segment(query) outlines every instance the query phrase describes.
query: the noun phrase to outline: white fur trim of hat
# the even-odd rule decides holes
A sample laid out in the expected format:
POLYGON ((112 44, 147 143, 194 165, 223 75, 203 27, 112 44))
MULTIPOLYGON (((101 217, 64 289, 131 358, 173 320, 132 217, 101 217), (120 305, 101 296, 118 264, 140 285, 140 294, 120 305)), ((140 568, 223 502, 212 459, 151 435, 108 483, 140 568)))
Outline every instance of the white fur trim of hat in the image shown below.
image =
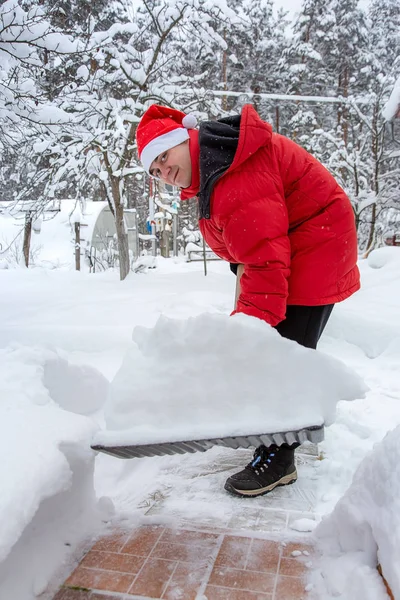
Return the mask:
POLYGON ((152 162, 162 153, 190 138, 186 128, 180 127, 169 132, 154 139, 146 145, 142 152, 140 159, 147 173, 149 172, 152 162))

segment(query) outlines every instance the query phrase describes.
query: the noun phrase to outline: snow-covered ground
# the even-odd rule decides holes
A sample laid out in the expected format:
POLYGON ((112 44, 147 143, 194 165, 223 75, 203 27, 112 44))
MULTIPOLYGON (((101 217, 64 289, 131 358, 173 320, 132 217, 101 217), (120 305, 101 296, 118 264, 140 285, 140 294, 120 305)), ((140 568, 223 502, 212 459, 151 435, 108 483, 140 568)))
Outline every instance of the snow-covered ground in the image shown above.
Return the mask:
MULTIPOLYGON (((3 494, 0 503, 0 596, 19 600, 48 599, 47 583, 62 578, 77 547, 105 527, 120 521, 134 523, 153 518, 170 522, 195 520, 215 524, 229 521, 241 500, 227 495, 222 486, 226 477, 247 462, 250 451, 216 448, 200 454, 121 461, 105 455, 94 456, 89 447, 95 430, 104 426, 103 408, 111 382, 127 353, 132 351, 132 332, 137 325, 153 329, 161 315, 181 321, 207 313, 205 325, 217 322, 214 317, 231 313, 235 281, 225 262, 210 262, 208 277, 204 277, 201 264, 159 259, 158 268, 132 274, 122 283, 114 272, 91 275, 71 271, 34 269, 10 269, 0 271, 0 346, 1 360, 0 445, 3 457, 0 468, 3 494), (32 564, 21 578, 20 564, 32 564)), ((326 429, 326 439, 320 447, 322 460, 299 466, 299 478, 312 488, 313 526, 305 516, 308 498, 299 499, 297 519, 292 520, 292 535, 310 529, 325 516, 315 535, 324 553, 320 564, 315 564, 311 574, 319 598, 384 600, 385 592, 373 568, 374 542, 379 542, 380 559, 391 560, 391 584, 396 587, 399 576, 393 542, 385 544, 386 531, 400 543, 398 512, 394 512, 400 477, 389 477, 400 463, 398 432, 363 462, 369 451, 400 423, 400 249, 388 248, 377 251, 360 264, 363 290, 335 308, 320 345, 320 351, 343 362, 363 378, 369 388, 364 398, 338 403, 336 421, 326 429), (381 491, 388 485, 388 494, 363 494, 363 480, 368 487, 378 480, 381 491), (373 596, 354 594, 363 575, 373 596), (382 476, 385 453, 397 454, 386 474, 382 476), (378 504, 384 515, 383 522, 369 522, 378 504), (355 480, 356 490, 345 495, 361 462, 362 466, 355 480), (362 538, 360 531, 365 533, 365 547, 350 542, 362 538), (365 507, 361 506, 357 498, 365 498, 365 507), (353 534, 350 525, 357 520, 353 534)), ((259 507, 282 506, 287 498, 284 487, 276 493, 240 504, 242 524, 257 534, 250 512, 259 507)), ((203 353, 195 335, 184 348, 186 364, 197 364, 203 353)), ((166 339, 164 377, 169 373, 169 383, 184 375, 168 352, 166 339)), ((223 376, 233 389, 236 374, 225 359, 223 376)), ((155 382, 163 360, 161 351, 153 365, 155 382)), ((152 378, 149 370, 147 395, 151 394, 152 378)), ((285 377, 284 370, 276 366, 276 376, 285 377)), ((300 385, 302 374, 295 373, 300 385)))

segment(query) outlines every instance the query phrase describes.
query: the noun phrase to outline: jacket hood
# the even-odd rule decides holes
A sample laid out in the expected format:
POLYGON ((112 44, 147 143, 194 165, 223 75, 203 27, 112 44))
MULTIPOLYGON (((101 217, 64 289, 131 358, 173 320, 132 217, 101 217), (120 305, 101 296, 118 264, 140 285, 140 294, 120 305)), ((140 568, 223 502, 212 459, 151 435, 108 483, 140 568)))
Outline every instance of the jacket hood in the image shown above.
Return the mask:
POLYGON ((210 201, 212 190, 216 182, 223 174, 240 166, 251 156, 270 141, 272 134, 272 126, 261 120, 252 105, 245 105, 240 115, 225 118, 215 121, 208 121, 201 123, 199 133, 200 157, 199 165, 200 169, 199 217, 209 219, 210 215, 210 201))
POLYGON ((269 144, 272 136, 272 126, 268 123, 262 120, 252 105, 245 105, 242 110, 240 122, 240 131, 238 145, 236 153, 230 169, 234 169, 243 164, 248 158, 256 153, 260 148, 269 144))

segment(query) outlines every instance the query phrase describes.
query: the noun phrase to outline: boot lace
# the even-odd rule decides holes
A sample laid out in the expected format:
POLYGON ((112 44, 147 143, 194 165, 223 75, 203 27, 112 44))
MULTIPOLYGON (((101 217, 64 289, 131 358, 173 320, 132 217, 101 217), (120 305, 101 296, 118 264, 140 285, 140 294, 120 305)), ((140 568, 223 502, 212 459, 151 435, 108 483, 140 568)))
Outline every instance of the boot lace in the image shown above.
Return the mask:
POLYGON ((245 468, 256 473, 258 476, 260 472, 263 472, 268 469, 269 464, 271 463, 273 458, 279 450, 279 447, 274 445, 268 448, 264 446, 261 446, 255 450, 254 454, 253 459, 245 468))

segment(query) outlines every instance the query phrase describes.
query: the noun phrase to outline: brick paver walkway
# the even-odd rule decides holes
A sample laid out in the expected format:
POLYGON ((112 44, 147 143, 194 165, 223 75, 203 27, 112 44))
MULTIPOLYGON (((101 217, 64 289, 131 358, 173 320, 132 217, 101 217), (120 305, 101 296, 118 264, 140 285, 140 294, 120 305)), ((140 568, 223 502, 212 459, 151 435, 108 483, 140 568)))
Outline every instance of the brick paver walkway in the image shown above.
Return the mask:
POLYGON ((98 541, 87 554, 56 595, 53 600, 132 600, 136 599, 187 600, 306 600, 309 594, 305 591, 307 570, 311 563, 312 547, 299 543, 285 543, 234 534, 229 530, 221 531, 178 529, 170 529, 160 526, 144 526, 129 532, 124 532, 98 541))

